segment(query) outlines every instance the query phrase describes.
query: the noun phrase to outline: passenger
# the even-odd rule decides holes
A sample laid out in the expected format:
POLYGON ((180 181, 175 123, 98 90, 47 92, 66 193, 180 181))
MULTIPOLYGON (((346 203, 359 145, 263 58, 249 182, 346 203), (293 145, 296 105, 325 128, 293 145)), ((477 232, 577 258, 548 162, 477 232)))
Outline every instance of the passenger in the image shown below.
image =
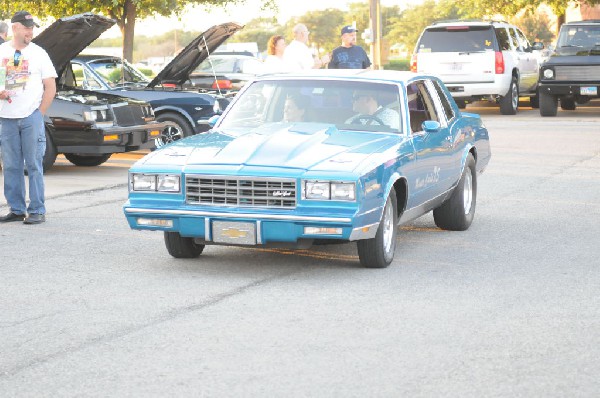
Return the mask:
POLYGON ((395 130, 400 129, 400 117, 398 111, 391 109, 382 107, 379 103, 377 92, 365 90, 363 91, 356 91, 353 96, 353 111, 357 112, 357 114, 349 118, 346 122, 346 124, 380 125, 385 125, 395 130))
POLYGON ((295 95, 287 97, 285 102, 284 109, 284 114, 283 118, 285 122, 300 122, 307 121, 310 105, 310 98, 304 95, 295 95))

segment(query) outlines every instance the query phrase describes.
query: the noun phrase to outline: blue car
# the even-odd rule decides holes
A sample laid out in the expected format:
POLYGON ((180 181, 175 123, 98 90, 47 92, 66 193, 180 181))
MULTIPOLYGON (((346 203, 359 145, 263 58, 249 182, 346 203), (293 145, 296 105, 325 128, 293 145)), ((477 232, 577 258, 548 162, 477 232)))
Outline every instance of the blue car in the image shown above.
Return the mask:
POLYGON ((442 82, 436 77, 396 71, 317 70, 298 74, 267 75, 256 78, 244 87, 221 116, 215 116, 212 130, 167 145, 139 160, 129 171, 129 198, 123 210, 131 229, 163 231, 167 251, 176 258, 198 257, 207 245, 307 248, 314 242, 356 241, 361 265, 371 268, 387 267, 394 258, 398 226, 432 211, 437 227, 449 230, 467 230, 474 219, 477 193, 477 177, 486 168, 491 156, 488 132, 478 115, 461 112, 442 82))

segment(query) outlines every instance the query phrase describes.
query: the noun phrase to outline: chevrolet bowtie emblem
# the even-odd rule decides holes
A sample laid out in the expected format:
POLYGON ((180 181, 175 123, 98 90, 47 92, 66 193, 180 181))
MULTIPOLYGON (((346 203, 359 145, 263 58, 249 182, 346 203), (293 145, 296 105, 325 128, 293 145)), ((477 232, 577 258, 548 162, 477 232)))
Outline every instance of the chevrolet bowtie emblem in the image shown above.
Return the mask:
POLYGON ((272 194, 273 197, 287 197, 291 196, 291 192, 287 191, 273 191, 272 194))
POLYGON ((246 238, 248 235, 248 231, 235 228, 227 228, 222 230, 222 235, 233 239, 246 238))

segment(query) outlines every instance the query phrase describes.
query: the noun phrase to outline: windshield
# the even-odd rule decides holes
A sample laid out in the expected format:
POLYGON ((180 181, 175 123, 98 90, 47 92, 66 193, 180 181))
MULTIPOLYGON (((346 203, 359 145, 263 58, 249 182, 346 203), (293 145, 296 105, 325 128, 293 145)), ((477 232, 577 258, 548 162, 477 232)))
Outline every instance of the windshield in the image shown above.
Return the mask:
POLYGON ((145 75, 130 64, 128 62, 122 63, 120 59, 107 59, 89 62, 88 64, 105 82, 110 88, 116 88, 135 85, 146 86, 149 82, 145 75))
POLYGON ((238 95, 231 107, 221 122, 219 127, 235 129, 240 128, 244 129, 260 127, 271 123, 280 123, 286 125, 313 123, 333 125, 339 129, 350 130, 393 132, 401 132, 399 87, 394 84, 373 83, 353 81, 319 80, 266 80, 254 83, 238 95))
POLYGON ((557 47, 592 47, 596 45, 600 45, 600 26, 587 26, 583 25, 577 26, 569 26, 563 25, 560 31, 557 43, 557 47))
POLYGON ((476 52, 480 51, 493 50, 495 41, 493 29, 489 26, 449 26, 445 27, 432 28, 425 30, 418 44, 417 52, 421 53, 428 52, 476 52))

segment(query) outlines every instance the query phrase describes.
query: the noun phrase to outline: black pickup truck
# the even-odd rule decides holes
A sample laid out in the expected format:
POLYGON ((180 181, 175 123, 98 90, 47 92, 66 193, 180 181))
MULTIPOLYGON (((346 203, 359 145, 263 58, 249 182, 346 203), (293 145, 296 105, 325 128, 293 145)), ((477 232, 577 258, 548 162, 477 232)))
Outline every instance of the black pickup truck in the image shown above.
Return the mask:
POLYGON ((599 98, 600 76, 600 20, 587 20, 563 24, 560 30, 555 51, 552 55, 540 68, 539 89, 539 108, 541 116, 556 116, 559 102, 562 110, 575 110, 578 104, 584 104, 594 98, 599 98))

